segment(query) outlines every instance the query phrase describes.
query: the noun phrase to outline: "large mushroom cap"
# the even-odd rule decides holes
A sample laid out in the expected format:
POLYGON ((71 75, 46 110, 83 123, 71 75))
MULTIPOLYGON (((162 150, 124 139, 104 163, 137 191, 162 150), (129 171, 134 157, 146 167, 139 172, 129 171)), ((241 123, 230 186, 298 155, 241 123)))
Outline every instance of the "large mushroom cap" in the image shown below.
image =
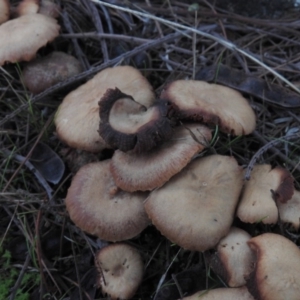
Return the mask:
POLYGON ((98 131, 99 123, 99 109, 98 102, 109 88, 119 88, 124 93, 130 95, 139 103, 148 107, 154 102, 155 96, 151 86, 145 77, 135 68, 128 66, 120 66, 113 68, 108 68, 100 72, 92 79, 67 95, 60 106, 56 115, 55 120, 57 133, 60 139, 70 146, 76 148, 92 152, 100 151, 108 146, 99 135, 98 131))
POLYGON ((119 241, 129 239, 139 234, 149 223, 147 216, 144 209, 143 202, 149 193, 128 193, 121 190, 116 186, 110 172, 109 168, 110 160, 100 162, 88 164, 81 168, 76 174, 73 179, 65 200, 67 209, 73 222, 84 231, 97 236, 101 239, 111 241, 119 241))
POLYGON ((241 287, 239 288, 219 288, 210 290, 206 290, 200 291, 188 297, 185 297, 180 300, 254 300, 254 299, 248 291, 246 287, 241 287))
POLYGON ((293 197, 285 203, 279 202, 277 204, 281 221, 284 223, 292 224, 291 225, 295 230, 299 230, 300 224, 300 191, 296 190, 295 191, 293 197))
POLYGON ((142 280, 143 274, 143 263, 140 255, 136 249, 126 244, 121 243, 119 244, 113 244, 101 249, 96 255, 95 259, 95 263, 98 268, 100 276, 99 284, 104 294, 108 294, 112 300, 117 299, 129 299, 133 297, 142 280))
POLYGON ((0 0, 0 24, 4 23, 5 22, 9 19, 10 12, 9 1, 7 0, 0 0))
POLYGON ((127 151, 132 150, 137 153, 145 152, 151 150, 164 141, 169 139, 173 133, 171 122, 167 116, 168 114, 169 106, 167 102, 161 101, 156 103, 147 109, 146 107, 137 102, 129 95, 125 94, 117 88, 113 89, 108 89, 99 102, 100 119, 99 134, 112 148, 116 148, 126 152, 127 151))
POLYGON ((245 276, 246 277, 252 272, 255 259, 254 251, 252 251, 247 243, 251 238, 249 234, 243 230, 232 226, 229 233, 225 237, 221 239, 217 246, 217 252, 213 254, 210 258, 210 264, 213 270, 223 278, 227 284, 231 287, 239 287, 246 284, 245 276))
POLYGON ((149 152, 138 154, 130 152, 125 153, 118 150, 114 153, 111 163, 111 170, 116 183, 121 189, 131 192, 139 190, 143 191, 148 190, 152 190, 163 185, 173 176, 179 172, 189 163, 193 156, 204 149, 208 144, 211 138, 211 133, 209 129, 203 125, 193 124, 187 124, 173 129, 174 133, 171 139, 165 142, 158 147, 149 152))
POLYGON ((279 167, 272 169, 271 165, 263 164, 263 165, 255 165, 252 171, 250 180, 245 183, 245 187, 237 211, 237 216, 244 222, 250 223, 261 222, 265 224, 273 224, 277 222, 278 218, 278 210, 275 201, 282 202, 288 201, 292 196, 294 191, 293 178, 287 170, 279 167))
POLYGON ((243 183, 242 174, 242 170, 238 165, 234 158, 226 156, 216 155, 212 155, 204 158, 194 160, 178 174, 173 177, 164 186, 159 189, 152 191, 145 203, 145 207, 146 211, 156 228, 171 241, 186 249, 200 251, 204 251, 213 247, 218 243, 220 239, 228 233, 234 216, 234 212, 243 183))
POLYGON ((2 65, 6 62, 28 61, 34 58, 38 49, 44 46, 58 36, 60 27, 55 19, 39 14, 28 14, 6 22, 0 26, 0 39, 2 46, 5 42, 5 47, 0 47, 0 65, 2 65))
POLYGON ((271 233, 266 233, 251 239, 248 243, 251 248, 256 252, 257 258, 256 266, 254 271, 250 276, 247 282, 248 289, 255 299, 274 300, 281 300, 285 299, 294 300, 299 300, 300 296, 300 250, 295 244, 286 238, 280 235, 271 233))
POLYGON ((245 98, 238 92, 230 88, 215 84, 210 84, 202 81, 190 80, 177 80, 169 84, 162 93, 161 98, 170 101, 178 112, 179 118, 183 119, 199 121, 211 124, 216 124, 220 126, 220 130, 230 134, 239 135, 249 134, 255 129, 256 123, 256 117, 254 112, 245 98))
POLYGON ((74 57, 68 54, 61 52, 55 51, 44 57, 36 59, 32 61, 27 64, 23 71, 23 81, 25 85, 33 94, 37 94, 54 85, 59 82, 63 81, 70 77, 78 74, 82 71, 82 67, 79 61, 74 57))

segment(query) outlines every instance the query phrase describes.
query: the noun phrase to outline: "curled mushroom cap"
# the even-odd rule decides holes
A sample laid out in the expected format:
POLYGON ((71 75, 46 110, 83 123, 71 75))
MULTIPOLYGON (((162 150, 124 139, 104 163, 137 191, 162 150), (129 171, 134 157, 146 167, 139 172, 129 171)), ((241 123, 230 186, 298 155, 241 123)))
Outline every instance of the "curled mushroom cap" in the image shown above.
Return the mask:
POLYGON ((204 158, 194 160, 162 187, 151 192, 145 204, 145 209, 153 224, 163 235, 173 242, 186 249, 200 251, 204 251, 213 247, 228 233, 233 220, 235 209, 242 186, 242 170, 238 165, 234 158, 226 156, 216 155, 212 155, 204 158))
POLYGON ((105 141, 109 145, 113 148, 117 148, 125 152, 131 150, 137 153, 148 151, 155 147, 162 142, 170 138, 173 133, 171 123, 168 117, 167 118, 169 108, 168 103, 163 101, 158 102, 154 105, 147 109, 146 107, 135 101, 130 95, 126 95, 117 88, 113 89, 108 89, 99 102, 100 119, 99 134, 105 141))
POLYGON ((28 14, 6 22, 0 26, 0 41, 5 41, 5 47, 0 47, 0 65, 2 65, 6 62, 28 61, 34 58, 38 49, 54 39, 59 33, 60 26, 58 25, 56 20, 40 14, 28 14))
POLYGON ((271 233, 266 233, 253 238, 248 242, 249 246, 256 252, 257 258, 255 269, 248 279, 247 284, 248 289, 255 299, 274 300, 280 300, 284 299, 295 300, 299 300, 300 290, 300 250, 295 244, 286 238, 280 235, 271 233))
POLYGON ((146 107, 148 107, 154 102, 155 96, 152 88, 146 78, 135 68, 128 66, 119 66, 114 68, 108 68, 100 72, 92 79, 67 95, 60 106, 56 115, 55 120, 57 133, 60 139, 70 146, 76 148, 92 152, 98 152, 105 148, 109 147, 99 135, 98 131, 99 123, 99 108, 98 103, 108 88, 113 88, 117 87, 124 93, 132 96, 137 102, 146 107))
POLYGON ((277 222, 278 218, 278 210, 275 201, 280 202, 285 202, 291 199, 294 191, 293 178, 287 170, 279 167, 272 169, 271 165, 263 164, 263 165, 255 165, 252 171, 250 180, 245 183, 245 187, 237 211, 237 216, 244 222, 250 223, 261 222, 265 224, 273 224, 277 222))
POLYGON ((284 223, 292 224, 291 225, 295 230, 299 230, 300 224, 300 192, 296 190, 295 191, 293 197, 288 201, 286 203, 278 202, 277 204, 281 221, 284 223))
POLYGON ((187 124, 175 128, 172 138, 151 151, 137 155, 136 153, 129 152, 125 153, 118 150, 114 153, 111 163, 111 171, 117 185, 122 189, 131 192, 139 190, 143 191, 152 190, 163 185, 173 176, 178 173, 189 163, 193 156, 204 149, 211 139, 211 133, 209 129, 203 125, 193 124, 187 124))
POLYGON ((139 252, 134 248, 126 244, 120 243, 113 244, 101 249, 95 256, 95 263, 99 272, 99 281, 98 283, 104 294, 108 294, 112 300, 117 299, 129 299, 133 297, 142 280, 143 274, 143 263, 139 252))
POLYGON ((23 81, 25 85, 33 94, 37 94, 54 85, 59 82, 65 80, 70 77, 78 74, 82 71, 82 67, 79 61, 74 57, 63 52, 55 51, 44 57, 36 59, 32 61, 27 64, 23 71, 23 81))
POLYGON ((22 0, 19 4, 17 8, 17 12, 18 16, 22 16, 28 14, 34 14, 38 12, 39 8, 39 0, 22 0))
POLYGON ((66 206, 72 220, 75 224, 83 230, 89 233, 97 236, 101 239, 109 241, 119 241, 129 239, 139 234, 149 223, 147 216, 144 209, 143 202, 149 193, 128 193, 121 190, 116 186, 111 175, 109 168, 110 160, 100 162, 87 164, 80 169, 76 174, 73 179, 65 200, 66 206))
POLYGON ((254 112, 245 98, 238 92, 230 88, 215 84, 210 84, 202 81, 190 80, 178 80, 170 83, 164 90, 160 97, 169 101, 174 105, 175 110, 178 110, 178 115, 180 119, 183 119, 199 121, 210 124, 216 124, 220 126, 220 130, 226 133, 237 135, 249 134, 255 129, 256 123, 256 117, 254 112))
POLYGON ((246 287, 241 287, 239 288, 219 288, 210 290, 206 290, 200 291, 188 297, 185 297, 181 299, 183 300, 254 300, 254 299, 248 291, 246 287))
POLYGON ((210 264, 213 270, 223 278, 227 284, 231 287, 239 287, 246 284, 245 276, 246 277, 252 272, 255 259, 254 252, 250 248, 247 243, 251 238, 249 234, 243 230, 232 226, 229 233, 225 237, 221 239, 217 246, 217 252, 213 254, 210 258, 210 264))
POLYGON ((4 23, 5 22, 9 19, 10 12, 9 1, 7 0, 0 0, 0 24, 4 23))

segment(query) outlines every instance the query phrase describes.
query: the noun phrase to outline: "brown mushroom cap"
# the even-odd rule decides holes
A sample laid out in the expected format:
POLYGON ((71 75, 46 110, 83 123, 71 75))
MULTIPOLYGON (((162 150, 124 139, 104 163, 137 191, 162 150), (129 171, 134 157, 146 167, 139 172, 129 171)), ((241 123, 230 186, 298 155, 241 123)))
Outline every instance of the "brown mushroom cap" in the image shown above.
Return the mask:
POLYGON ((255 129, 256 123, 256 117, 254 112, 246 99, 238 92, 230 88, 216 84, 210 84, 202 81, 190 80, 178 80, 170 83, 163 91, 160 99, 166 99, 172 103, 177 111, 180 119, 199 121, 210 124, 216 124, 220 126, 220 130, 226 133, 237 135, 242 135, 249 134, 255 129))
POLYGON ((23 81, 25 85, 33 94, 37 94, 43 91, 59 82, 63 81, 70 77, 78 74, 82 71, 82 67, 79 61, 74 57, 63 52, 55 51, 44 57, 36 59, 32 61, 27 64, 23 71, 23 81))
POLYGON ((18 16, 22 16, 28 14, 34 14, 38 12, 39 8, 39 0, 22 0, 17 7, 17 14, 18 16))
POLYGON ((221 276, 230 287, 240 287, 246 284, 245 276, 246 278, 253 270, 253 266, 255 261, 255 257, 254 253, 250 248, 247 243, 252 237, 245 231, 236 227, 232 227, 229 232, 225 237, 221 239, 217 246, 217 252, 213 254, 210 258, 210 265, 215 272, 221 276))
POLYGON ((227 234, 233 221, 234 213, 243 182, 242 175, 242 170, 233 157, 217 155, 210 156, 194 160, 162 187, 151 192, 145 204, 145 208, 148 215, 157 229, 171 241, 186 249, 198 251, 204 251, 213 247, 218 243, 221 238, 227 234))
POLYGON ((5 22, 9 19, 10 14, 10 10, 9 1, 7 0, 0 0, 0 24, 1 24, 5 22))
POLYGON ((151 151, 137 155, 137 154, 130 152, 125 153, 119 150, 115 151, 111 161, 111 168, 112 174, 117 185, 122 189, 131 192, 139 190, 143 191, 152 190, 163 185, 173 176, 178 173, 189 163, 193 156, 204 149, 211 139, 211 132, 207 127, 197 124, 186 124, 182 126, 174 128, 174 133, 172 138, 151 151))
POLYGON ((101 249, 95 256, 95 263, 99 271, 100 278, 98 283, 104 294, 108 294, 112 300, 117 299, 129 299, 133 297, 142 280, 143 274, 143 263, 139 252, 134 248, 126 244, 120 243, 113 244, 101 249))
POLYGON ((295 230, 299 230, 300 224, 300 191, 295 190, 293 195, 292 198, 285 203, 279 202, 277 202, 277 206, 279 211, 279 215, 282 222, 285 223, 291 224, 291 225, 295 230))
POLYGON ((34 58, 38 49, 44 46, 55 38, 59 33, 60 26, 58 25, 56 20, 40 14, 28 14, 6 22, 0 26, 0 41, 5 42, 5 47, 0 47, 0 65, 2 65, 6 62, 28 61, 34 58))
POLYGON ((148 107, 154 102, 155 96, 151 86, 145 77, 135 68, 128 66, 119 66, 114 68, 108 68, 100 72, 92 79, 67 95, 60 106, 56 115, 55 120, 57 133, 60 139, 70 146, 76 148, 92 152, 96 152, 100 151, 108 146, 100 136, 98 132, 99 122, 99 109, 98 102, 104 94, 108 88, 113 88, 117 87, 126 94, 130 95, 139 103, 148 107))
POLYGON ((250 223, 261 222, 265 224, 273 224, 277 222, 278 218, 278 210, 275 201, 281 202, 285 202, 291 199, 294 191, 293 178, 287 170, 279 167, 272 169, 271 165, 263 164, 263 165, 255 165, 252 171, 250 180, 245 183, 245 187, 237 211, 237 216, 244 222, 250 223))
POLYGON ((161 101, 156 103, 147 109, 146 107, 135 101, 130 95, 126 95, 117 88, 113 89, 108 89, 99 102, 100 121, 99 130, 99 134, 105 141, 109 145, 113 148, 119 149, 125 152, 131 150, 137 153, 148 151, 152 149, 162 142, 170 138, 173 133, 171 122, 168 117, 168 113, 169 107, 167 102, 161 101))
POLYGON ((119 241, 129 239, 139 234, 149 223, 147 216, 144 209, 143 202, 149 193, 128 193, 121 190, 116 186, 109 170, 110 160, 100 162, 87 164, 80 169, 76 174, 73 179, 65 200, 67 209, 73 222, 84 231, 97 236, 101 239, 109 241, 119 241))
POLYGON ((255 299, 274 300, 281 300, 285 299, 294 300, 298 300, 300 293, 300 250, 295 244, 286 238, 280 235, 271 233, 266 233, 251 239, 248 243, 251 248, 256 252, 257 258, 255 269, 248 279, 247 284, 248 289, 255 299))
POLYGON ((219 288, 210 290, 206 290, 200 291, 188 297, 185 297, 181 299, 183 300, 254 300, 254 299, 248 291, 246 287, 241 287, 239 288, 219 288))

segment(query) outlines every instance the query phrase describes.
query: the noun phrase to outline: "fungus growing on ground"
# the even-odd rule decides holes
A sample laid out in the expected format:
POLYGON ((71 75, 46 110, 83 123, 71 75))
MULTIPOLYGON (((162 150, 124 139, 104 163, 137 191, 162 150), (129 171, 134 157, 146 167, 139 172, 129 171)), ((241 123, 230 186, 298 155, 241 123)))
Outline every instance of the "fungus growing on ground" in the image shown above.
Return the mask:
POLYGON ((110 160, 100 162, 87 164, 80 169, 76 174, 73 179, 65 200, 67 210, 73 222, 80 228, 90 234, 98 236, 101 239, 114 242, 132 238, 139 234, 150 223, 144 209, 143 202, 149 193, 128 193, 119 189, 115 184, 109 169, 110 160))
POLYGON ((242 170, 233 157, 217 155, 210 156, 194 160, 162 187, 151 192, 145 203, 145 209, 153 224, 159 231, 171 241, 188 250, 203 251, 213 248, 228 232, 232 223, 236 206, 243 183, 242 174, 242 170))
POLYGON ((243 230, 232 226, 229 233, 225 237, 221 239, 217 246, 217 251, 213 254, 209 256, 210 265, 215 272, 216 273, 221 276, 230 287, 240 287, 246 284, 245 276, 246 277, 252 272, 255 259, 254 252, 250 248, 247 243, 251 238, 249 234, 243 230))
POLYGON ((32 61, 27 64, 23 71, 23 81, 25 85, 33 94, 37 94, 54 85, 59 82, 63 81, 70 77, 74 76, 78 74, 82 71, 82 67, 79 61, 74 57, 63 52, 53 52, 48 55, 44 57, 36 59, 32 61))
POLYGON ((242 194, 241 201, 239 204, 237 211, 237 215, 243 222, 250 223, 261 222, 265 224, 275 224, 278 219, 278 210, 275 201, 284 203, 292 197, 294 190, 293 179, 290 173, 285 169, 278 167, 272 169, 271 165, 263 164, 263 165, 255 165, 252 171, 250 180, 245 183, 245 187, 242 194))
POLYGON ((5 22, 9 19, 10 14, 10 10, 9 1, 7 0, 0 0, 0 24, 1 24, 5 22))
POLYGON ((129 95, 125 94, 117 88, 113 89, 108 89, 99 102, 99 108, 100 120, 99 133, 106 143, 115 149, 119 149, 125 152, 131 150, 137 153, 148 151, 152 149, 164 141, 170 138, 173 132, 171 122, 168 117, 168 113, 169 107, 167 102, 161 101, 147 108, 134 100, 134 98, 129 95))
POLYGON ((188 297, 185 297, 180 300, 255 300, 252 296, 248 291, 246 287, 241 287, 239 288, 219 288, 210 290, 206 290, 200 291, 188 297))
POLYGON ((292 226, 294 230, 298 231, 300 226, 300 192, 296 190, 295 190, 293 195, 291 199, 286 202, 287 203, 277 202, 277 204, 280 218, 283 223, 287 223, 291 225, 292 226))
POLYGON ((249 246, 256 252, 257 260, 254 271, 250 275, 247 281, 247 285, 249 292, 253 295, 255 299, 274 300, 280 300, 284 299, 295 300, 299 300, 300 290, 300 250, 294 243, 281 235, 270 233, 266 233, 251 239, 248 242, 249 246))
POLYGON ((188 123, 174 128, 174 133, 171 139, 163 143, 159 146, 151 151, 137 155, 136 153, 129 152, 125 153, 119 150, 115 151, 111 161, 111 171, 117 186, 124 190, 131 192, 139 190, 141 191, 152 190, 165 184, 171 177, 180 172, 190 161, 194 155, 200 152, 207 146, 211 139, 211 133, 209 129, 202 125, 188 123))
POLYGON ((155 98, 153 90, 146 78, 135 68, 128 66, 119 66, 114 68, 108 68, 100 72, 86 83, 67 95, 58 109, 55 119, 57 134, 61 140, 71 147, 92 152, 97 152, 109 147, 99 135, 98 131, 99 125, 99 108, 98 103, 105 93, 107 89, 117 87, 124 93, 132 96, 137 102, 146 107, 152 106, 155 98))
POLYGON ((56 20, 40 14, 29 14, 6 22, 0 26, 0 41, 5 41, 5 47, 0 47, 0 66, 7 62, 29 61, 34 58, 38 49, 44 46, 55 38, 59 33, 60 26, 58 25, 56 20))
POLYGON ((215 124, 220 126, 220 130, 226 133, 237 135, 242 135, 249 134, 255 129, 256 123, 256 119, 255 114, 248 102, 240 93, 230 88, 215 84, 210 84, 202 81, 190 80, 176 80, 178 81, 171 82, 163 91, 160 97, 169 101, 173 105, 175 110, 177 110, 178 118, 185 120, 192 120, 202 122, 209 124, 215 124))
POLYGON ((143 263, 139 252, 134 248, 126 244, 120 243, 112 244, 101 249, 95 256, 95 263, 99 272, 99 279, 98 284, 101 288, 103 293, 109 295, 110 299, 129 299, 133 297, 142 280, 143 274, 143 263))

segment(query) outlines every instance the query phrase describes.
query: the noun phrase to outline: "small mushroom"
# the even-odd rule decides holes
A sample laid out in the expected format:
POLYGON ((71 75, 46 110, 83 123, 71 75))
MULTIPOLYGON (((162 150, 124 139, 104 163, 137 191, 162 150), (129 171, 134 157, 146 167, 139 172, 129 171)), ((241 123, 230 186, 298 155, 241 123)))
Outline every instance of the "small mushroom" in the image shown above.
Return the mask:
POLYGON ((5 22, 9 19, 10 14, 10 10, 9 1, 7 0, 0 0, 0 24, 1 24, 5 22))
POLYGON ((257 260, 255 268, 247 280, 247 286, 249 291, 255 299, 274 300, 281 300, 285 299, 292 300, 299 300, 300 290, 300 250, 295 244, 286 238, 280 235, 271 233, 265 233, 249 240, 248 243, 251 248, 256 252, 257 260))
POLYGON ((278 210, 275 201, 284 203, 292 197, 294 190, 293 179, 290 173, 285 169, 278 167, 272 169, 271 165, 263 164, 263 165, 255 165, 252 171, 250 180, 246 182, 237 211, 237 215, 243 222, 250 223, 261 222, 265 224, 273 224, 277 222, 278 218, 278 210))
POLYGON ((27 64, 23 71, 23 81, 25 85, 33 94, 37 94, 54 85, 59 82, 63 81, 70 77, 74 76, 78 74, 82 71, 82 67, 79 61, 74 57, 63 52, 55 51, 44 57, 36 59, 32 61, 27 64))
POLYGON ((80 169, 76 174, 73 179, 65 200, 67 210, 73 222, 83 230, 90 234, 98 236, 101 239, 114 242, 132 238, 139 234, 142 230, 148 226, 149 220, 144 210, 143 201, 147 198, 148 193, 130 193, 120 190, 115 184, 109 169, 110 160, 87 164, 80 169))
POLYGON ((252 272, 255 259, 254 252, 250 248, 247 243, 251 238, 249 234, 243 230, 232 226, 229 233, 225 237, 221 239, 217 246, 217 251, 209 257, 210 265, 215 272, 221 276, 230 287, 240 287, 246 284, 245 276, 246 277, 252 272))
POLYGON ((192 120, 202 122, 209 124, 215 124, 220 126, 220 130, 226 133, 237 135, 244 135, 249 134, 255 129, 256 123, 256 117, 254 112, 246 99, 238 92, 230 88, 216 84, 210 84, 202 81, 190 80, 178 80, 170 83, 163 91, 160 99, 166 99, 172 104, 177 112, 179 119, 188 120, 192 120))
POLYGON ((291 199, 284 203, 280 202, 281 201, 277 202, 278 209, 279 211, 279 215, 282 222, 285 223, 291 224, 294 230, 298 231, 300 226, 300 192, 296 190, 295 190, 294 194, 291 199))
POLYGON ((6 22, 0 26, 0 39, 2 46, 5 42, 5 47, 0 47, 0 66, 7 62, 29 61, 34 58, 38 49, 54 39, 59 33, 60 26, 58 25, 56 20, 40 14, 29 14, 6 22))
POLYGON ((213 248, 219 241, 223 237, 229 232, 234 216, 234 214, 243 182, 242 175, 242 170, 233 157, 218 155, 212 155, 210 156, 194 160, 189 164, 179 173, 173 177, 162 187, 151 192, 145 203, 145 209, 153 224, 159 231, 171 241, 188 250, 203 251, 213 248))
POLYGON ((211 132, 206 126, 188 123, 175 128, 172 138, 151 151, 137 155, 136 153, 130 152, 125 153, 119 150, 115 151, 111 161, 111 169, 113 177, 117 185, 122 189, 131 192, 139 190, 141 191, 152 190, 163 185, 173 176, 178 173, 191 161, 192 157, 203 150, 208 144, 211 138, 211 132))
POLYGON ((143 263, 139 252, 133 247, 123 243, 119 243, 115 244, 112 244, 101 249, 95 256, 95 263, 99 272, 99 277, 98 284, 101 288, 103 293, 109 295, 110 299, 114 300, 117 299, 129 299, 133 297, 142 280, 143 274, 143 263))
POLYGON ((206 290, 200 291, 190 296, 182 298, 181 300, 254 300, 254 299, 248 291, 246 287, 242 287, 238 288, 219 288, 210 290, 206 290))
POLYGON ((40 1, 38 0, 22 0, 17 7, 17 15, 20 16, 26 15, 29 14, 35 14, 38 12, 39 8, 40 1))
POLYGON ((148 108, 135 101, 131 96, 123 93, 117 88, 113 89, 108 89, 99 102, 100 124, 99 129, 99 133, 106 143, 112 147, 126 152, 130 150, 137 153, 148 151, 155 147, 162 142, 170 138, 173 133, 171 123, 168 117, 168 112, 169 108, 167 102, 161 101, 156 103, 148 108))
POLYGON ((108 89, 117 87, 125 93, 132 96, 137 102, 146 107, 151 106, 154 101, 155 97, 152 87, 137 69, 129 66, 119 66, 114 68, 108 68, 100 72, 92 79, 67 95, 58 109, 55 119, 56 130, 59 138, 64 142, 71 147, 92 152, 97 152, 109 147, 99 135, 98 131, 99 123, 99 108, 98 103, 108 89))

